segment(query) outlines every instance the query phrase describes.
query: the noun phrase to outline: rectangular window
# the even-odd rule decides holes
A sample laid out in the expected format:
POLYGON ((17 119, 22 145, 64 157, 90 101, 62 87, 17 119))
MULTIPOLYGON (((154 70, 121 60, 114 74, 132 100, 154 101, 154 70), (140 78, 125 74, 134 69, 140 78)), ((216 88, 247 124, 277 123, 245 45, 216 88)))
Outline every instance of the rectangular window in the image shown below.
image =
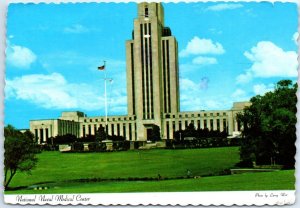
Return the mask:
POLYGON ((117 124, 117 135, 120 136, 120 124, 117 124))
POLYGON ((111 135, 114 135, 114 124, 111 124, 111 135))
POLYGON ((213 130, 214 128, 213 119, 210 119, 210 130, 213 130))
POLYGON ((38 141, 38 129, 33 130, 35 131, 35 139, 37 143, 38 141))
POLYGON ((85 129, 85 125, 82 126, 83 137, 85 138, 86 134, 85 129))
MULTIPOLYGON (((145 99, 146 109, 146 113, 145 118, 148 119, 149 119, 150 110, 149 107, 149 102, 150 100, 148 88, 149 88, 149 78, 148 69, 149 65, 148 60, 148 40, 149 39, 145 38, 145 69, 143 71, 145 74, 145 99)), ((147 32, 147 24, 144 24, 144 25, 145 34, 149 34, 147 32)))
POLYGON ((40 129, 40 139, 41 143, 44 142, 44 138, 43 129, 40 129))
POLYGON ((124 122, 123 127, 123 135, 126 140, 126 124, 124 122))
POLYGON ((166 124, 166 128, 167 132, 166 131, 167 135, 166 134, 167 138, 168 140, 170 138, 169 131, 169 122, 167 120, 166 124))
POLYGON ((169 55, 169 40, 166 41, 167 45, 167 75, 168 91, 168 113, 171 112, 171 100, 170 85, 170 62, 169 58, 170 60, 169 55))
POLYGON ((134 77, 135 79, 134 74, 134 52, 133 43, 131 43, 131 77, 132 81, 131 79, 132 87, 132 102, 133 110, 133 114, 135 114, 135 88, 134 77))
POLYGON ((49 136, 48 128, 46 128, 45 130, 46 138, 46 142, 48 140, 49 136))
POLYGON ((217 130, 220 131, 220 119, 217 119, 217 130))
POLYGON ((226 119, 223 119, 223 131, 226 131, 227 133, 227 124, 226 119))
POLYGON ((185 124, 185 130, 188 126, 188 121, 186 119, 185 124))
POLYGON ((143 40, 144 42, 144 36, 143 38, 144 33, 143 28, 143 24, 140 24, 140 32, 141 48, 141 63, 142 67, 141 65, 142 79, 142 89, 143 111, 143 119, 147 118, 146 117, 145 106, 145 93, 144 84, 145 86, 144 77, 145 77, 144 72, 144 44, 143 40))
POLYGON ((151 27, 151 23, 148 24, 149 30, 149 36, 150 34, 149 43, 149 47, 150 61, 149 59, 150 65, 150 92, 151 100, 150 107, 151 105, 150 118, 152 118, 153 120, 154 116, 153 99, 153 83, 152 66, 152 44, 151 27))
POLYGON ((97 124, 94 124, 94 135, 96 135, 97 131, 97 124))
POLYGON ((172 126, 173 136, 174 138, 174 134, 176 130, 176 128, 175 121, 172 121, 172 126))
POLYGON ((197 129, 200 129, 201 128, 200 124, 200 120, 197 120, 197 129))
POLYGON ((88 125, 88 134, 91 135, 91 125, 88 125))
POLYGON ((129 136, 130 142, 132 139, 132 125, 133 124, 129 123, 129 136))
POLYGON ((166 86, 166 61, 165 63, 166 58, 165 55, 166 57, 165 52, 165 40, 162 40, 162 55, 163 53, 162 57, 163 61, 162 59, 163 67, 162 65, 163 69, 163 83, 164 97, 163 95, 164 99, 164 112, 167 113, 167 101, 166 97, 167 99, 166 86))
POLYGON ((135 140, 137 140, 137 136, 136 125, 136 121, 134 124, 134 129, 135 129, 134 133, 135 135, 135 140))

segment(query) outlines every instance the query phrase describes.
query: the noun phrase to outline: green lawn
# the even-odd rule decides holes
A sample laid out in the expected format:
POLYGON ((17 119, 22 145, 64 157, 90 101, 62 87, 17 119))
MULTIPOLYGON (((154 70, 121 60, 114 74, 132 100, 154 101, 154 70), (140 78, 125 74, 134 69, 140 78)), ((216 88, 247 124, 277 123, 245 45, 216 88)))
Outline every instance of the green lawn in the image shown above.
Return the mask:
POLYGON ((295 190, 295 183, 294 170, 288 170, 286 171, 267 172, 259 173, 247 173, 235 175, 205 177, 197 179, 183 179, 159 181, 133 181, 111 182, 67 183, 55 184, 55 186, 50 186, 50 189, 46 190, 22 190, 5 192, 11 194, 26 194, 69 193, 108 193, 117 192, 121 193, 128 192, 171 192, 178 191, 176 192, 193 191, 239 191, 262 190, 295 190))
POLYGON ((202 191, 259 190, 293 190, 295 181, 294 171, 280 171, 268 173, 251 173, 235 175, 204 177, 197 179, 178 179, 155 181, 113 181, 91 182, 73 182, 77 179, 112 179, 121 178, 125 179, 132 178, 157 178, 158 174, 165 178, 186 177, 187 169, 191 171, 193 176, 216 175, 226 169, 233 168, 236 163, 239 162, 239 147, 228 147, 224 148, 191 149, 179 150, 169 150, 161 149, 151 150, 102 153, 74 153, 44 152, 38 155, 39 161, 37 167, 33 170, 31 175, 18 172, 11 182, 10 187, 31 186, 37 184, 51 188, 44 190, 23 189, 15 191, 6 191, 5 194, 30 193, 93 193, 116 192, 137 192, 168 191, 202 191))
POLYGON ((101 178, 105 179, 109 178, 148 177, 155 177, 159 174, 163 177, 169 177, 186 176, 187 169, 191 170, 193 175, 205 175, 217 173, 225 169, 232 168, 239 160, 239 152, 238 147, 228 147, 224 148, 195 149, 175 150, 167 150, 163 149, 136 151, 117 152, 105 153, 71 153, 49 152, 44 152, 38 155, 39 161, 37 167, 33 170, 31 176, 24 173, 17 173, 9 187, 28 186, 39 183, 48 182, 61 182, 67 180, 93 178, 101 178))

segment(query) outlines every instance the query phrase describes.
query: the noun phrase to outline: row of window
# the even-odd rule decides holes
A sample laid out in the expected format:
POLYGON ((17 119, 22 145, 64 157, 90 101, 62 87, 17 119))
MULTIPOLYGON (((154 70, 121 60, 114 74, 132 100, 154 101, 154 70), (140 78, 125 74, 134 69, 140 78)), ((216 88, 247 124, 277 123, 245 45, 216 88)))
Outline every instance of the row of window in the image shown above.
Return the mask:
POLYGON ((47 128, 43 129, 34 129, 35 135, 35 139, 37 143, 40 138, 39 144, 40 143, 46 142, 49 137, 49 129, 47 128), (44 131, 45 133, 45 139, 44 136, 44 131), (38 136, 38 132, 39 130, 39 134, 38 136))
MULTIPOLYGON (((193 119, 189 124, 189 122, 188 120, 184 121, 185 130, 186 129, 187 129, 190 123, 191 124, 193 124, 196 129, 202 129, 207 128, 211 130, 215 130, 222 131, 227 130, 227 120, 225 119, 217 119, 216 118, 215 123, 213 119, 206 119, 208 120, 203 120, 203 125, 201 125, 201 120, 194 121, 193 119), (221 122, 223 123, 223 127, 221 129, 221 122), (216 123, 216 127, 215 125, 216 123), (196 122, 198 123, 195 123, 196 122)), ((178 128, 176 128, 176 124, 175 121, 172 121, 172 130, 170 131, 174 132, 178 130, 183 130, 182 125, 183 125, 181 121, 178 122, 178 128)), ((166 123, 166 134, 167 138, 170 138, 170 133, 169 126, 170 124, 168 120, 166 123)))
MULTIPOLYGON (((197 124, 196 121, 192 120, 191 120, 189 124, 189 121, 188 120, 184 121, 185 127, 186 129, 190 123, 193 124, 195 128, 199 129, 202 128, 206 128, 210 127, 210 129, 214 129, 220 130, 220 123, 222 120, 223 124, 223 128, 226 128, 227 124, 227 120, 225 119, 215 119, 216 127, 215 129, 214 127, 214 119, 207 119, 203 120, 203 126, 201 128, 201 121, 202 120, 197 120, 197 124), (210 124, 209 126, 207 125, 210 124)), ((180 121, 178 122, 179 128, 179 130, 182 130, 182 121, 180 121)), ((175 121, 172 122, 173 126, 175 126, 175 121)), ((166 123, 168 124, 169 122, 167 121, 166 123)))
MULTIPOLYGON (((107 118, 107 121, 122 121, 122 119, 125 121, 127 121, 127 119, 128 118, 128 120, 133 120, 137 117, 133 116, 135 117, 126 117, 110 118, 107 118)), ((102 121, 100 122, 105 122, 105 118, 97 119, 97 118, 95 119, 84 119, 84 122, 98 122, 102 121)))
MULTIPOLYGON (((135 115, 134 117, 126 117, 111 118, 107 118, 107 121, 122 121, 122 118, 125 121, 127 121, 127 119, 128 118, 128 120, 134 120, 136 119, 135 115)), ((201 117, 201 114, 179 114, 178 117, 181 118, 187 118, 192 117, 190 118, 197 117, 201 117)), ((224 113, 205 113, 204 112, 203 117, 212 116, 210 117, 217 116, 225 116, 227 115, 226 112, 222 112, 224 113)), ((84 122, 105 122, 105 118, 97 119, 98 118, 94 119, 84 119, 84 122)), ((165 114, 165 118, 176 118, 176 115, 165 114)))
MULTIPOLYGON (((110 124, 106 126, 105 132, 109 132, 108 129, 109 125, 110 125, 111 133, 111 135, 122 136, 127 137, 126 130, 126 126, 125 122, 124 124, 110 124), (121 128, 123 129, 122 134, 121 133, 121 128), (116 132, 115 130, 116 127, 116 132)), ((96 124, 92 125, 87 125, 87 130, 85 125, 82 126, 82 132, 84 138, 87 135, 95 135, 99 127, 105 127, 105 125, 100 124, 99 126, 96 124), (92 133, 92 129, 93 127, 93 131, 92 133)), ((136 123, 133 124, 129 122, 128 127, 129 140, 132 140, 134 135, 135 139, 136 139, 137 135, 136 136, 136 131, 133 132, 132 129, 132 125, 134 125, 134 129, 136 129, 136 123)))
MULTIPOLYGON (((226 112, 222 112, 224 113, 205 113, 204 112, 203 117, 211 116, 209 117, 218 116, 225 116, 227 115, 226 112)), ((199 114, 178 114, 178 117, 181 118, 197 117, 201 117, 201 116, 200 112, 199 114)), ((165 118, 176 118, 176 115, 173 115, 167 114, 166 113, 165 118)))

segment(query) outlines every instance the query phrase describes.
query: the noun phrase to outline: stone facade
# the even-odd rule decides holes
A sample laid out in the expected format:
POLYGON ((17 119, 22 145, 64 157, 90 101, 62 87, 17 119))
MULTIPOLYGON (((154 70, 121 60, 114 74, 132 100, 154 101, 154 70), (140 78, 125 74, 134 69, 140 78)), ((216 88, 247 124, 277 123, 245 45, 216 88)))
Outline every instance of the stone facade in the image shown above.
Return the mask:
MULTIPOLYGON (((180 112, 179 89, 178 45, 176 39, 172 34, 170 28, 164 26, 164 11, 161 3, 139 3, 137 17, 134 21, 134 27, 131 40, 126 40, 126 61, 127 83, 128 115, 120 116, 109 116, 107 130, 110 135, 124 136, 128 141, 147 141, 154 125, 160 126, 162 139, 173 139, 174 132, 178 130, 183 130, 192 122, 196 128, 205 128, 222 131, 227 130, 230 135, 235 135, 240 131, 240 127, 236 121, 236 114, 242 111, 244 107, 251 104, 248 102, 242 102, 234 103, 231 110, 208 111, 180 112)), ((97 129, 101 126, 105 127, 105 116, 93 117, 88 117, 82 112, 62 112, 62 116, 58 119, 40 120, 34 120, 30 121, 30 129, 34 134, 40 143, 45 142, 47 138, 58 135, 73 134, 79 137, 83 137, 89 134, 94 135, 97 129)))

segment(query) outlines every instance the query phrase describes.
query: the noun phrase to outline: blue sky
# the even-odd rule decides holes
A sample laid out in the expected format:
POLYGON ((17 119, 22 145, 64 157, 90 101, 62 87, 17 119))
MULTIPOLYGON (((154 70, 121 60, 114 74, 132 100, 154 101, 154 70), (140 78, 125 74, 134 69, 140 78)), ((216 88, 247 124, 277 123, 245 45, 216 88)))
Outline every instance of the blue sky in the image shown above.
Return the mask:
MULTIPOLYGON (((85 112, 89 116, 104 115, 104 73, 97 70, 97 66, 102 65, 105 59, 108 76, 114 79, 108 88, 109 98, 109 115, 127 115, 125 40, 131 39, 131 34, 133 27, 133 21, 137 13, 137 5, 133 3, 84 3, 82 4, 11 4, 8 11, 7 24, 6 76, 5 101, 5 124, 11 124, 18 128, 28 128, 30 119, 43 119, 60 117, 61 111, 70 111, 77 110, 85 112)), ((179 48, 180 92, 180 105, 181 111, 230 109, 234 101, 245 101, 257 94, 262 94, 273 89, 275 83, 282 79, 291 79, 296 82, 297 78, 297 45, 295 40, 297 36, 297 5, 293 3, 200 3, 163 3, 165 14, 165 25, 170 27, 173 35, 177 38, 179 48)))

